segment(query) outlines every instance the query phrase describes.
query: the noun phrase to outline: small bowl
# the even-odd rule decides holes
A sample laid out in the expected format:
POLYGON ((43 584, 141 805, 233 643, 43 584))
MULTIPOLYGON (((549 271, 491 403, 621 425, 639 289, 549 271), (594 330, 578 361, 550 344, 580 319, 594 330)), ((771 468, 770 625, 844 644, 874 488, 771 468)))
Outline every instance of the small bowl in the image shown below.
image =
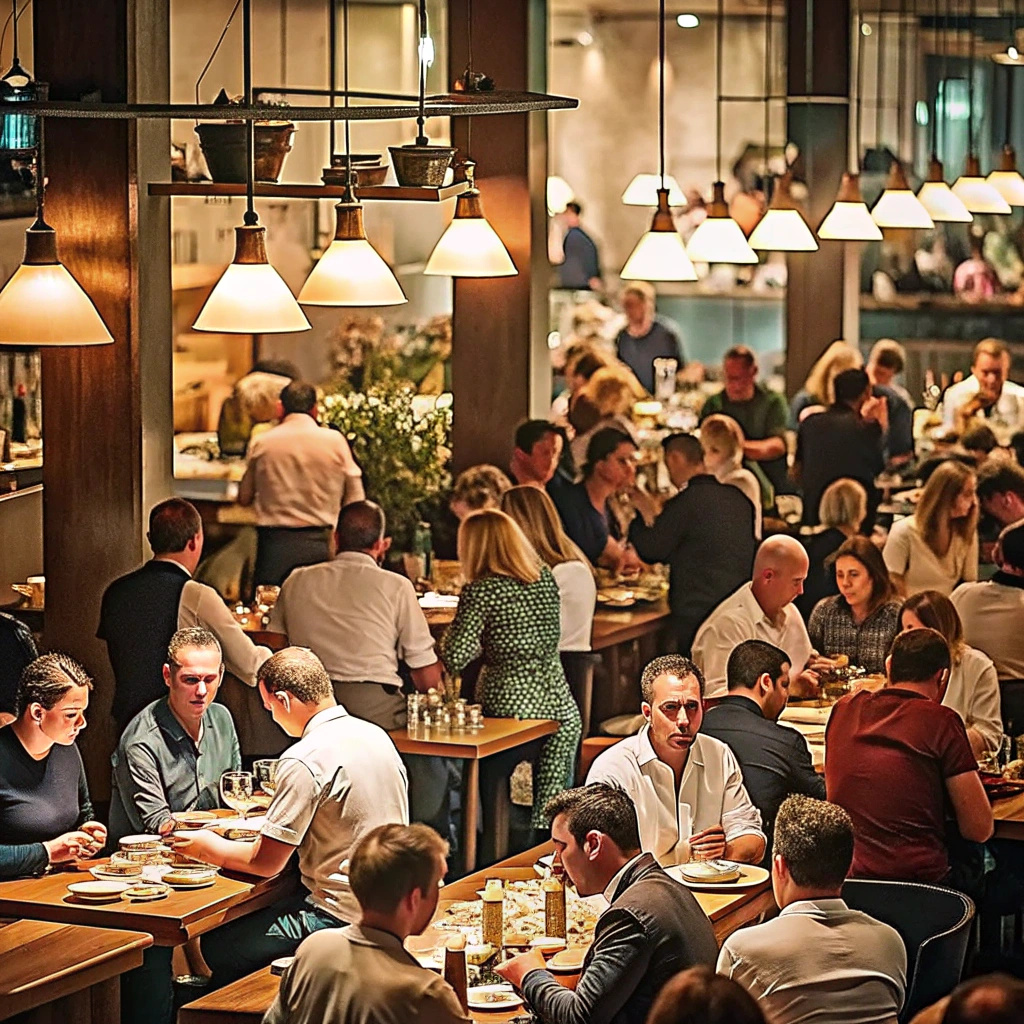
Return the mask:
POLYGON ((130 880, 142 877, 142 866, 138 864, 129 862, 112 862, 107 864, 99 864, 90 866, 89 871, 95 878, 107 881, 116 880, 130 880))
POLYGON ((86 881, 69 883, 67 887, 68 891, 77 897, 84 900, 102 902, 112 901, 120 898, 122 894, 132 886, 128 881, 99 880, 86 881))
POLYGON ((217 876, 217 869, 210 867, 203 868, 175 867, 161 875, 161 881, 170 886, 200 886, 211 884, 217 876))
POLYGON ((404 186, 440 188, 444 182, 445 176, 455 152, 455 147, 406 145, 404 146, 390 146, 389 150, 399 185, 404 186))
MULTIPOLYGON (((382 185, 386 179, 388 171, 388 164, 374 165, 362 165, 353 161, 353 167, 356 187, 368 187, 382 185)), ((339 166, 333 166, 323 169, 322 180, 325 185, 342 186, 346 185, 347 173, 343 164, 339 166)))
POLYGON ((120 893, 121 899, 136 902, 145 902, 165 898, 171 890, 169 886, 161 882, 138 881, 120 893))
POLYGON ((203 828, 208 824, 217 820, 217 815, 211 811, 192 811, 176 813, 173 815, 176 826, 178 830, 195 830, 203 828))
POLYGON ((140 834, 126 836, 119 840, 119 846, 121 850, 126 851, 159 850, 162 845, 162 838, 158 835, 140 834))

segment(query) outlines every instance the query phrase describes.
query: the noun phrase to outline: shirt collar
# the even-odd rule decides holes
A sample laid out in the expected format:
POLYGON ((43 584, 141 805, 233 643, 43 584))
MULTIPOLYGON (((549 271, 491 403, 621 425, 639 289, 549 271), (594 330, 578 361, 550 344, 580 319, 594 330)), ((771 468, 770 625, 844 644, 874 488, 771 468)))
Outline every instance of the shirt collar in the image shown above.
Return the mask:
POLYGON ((194 745, 198 750, 201 746, 205 731, 203 722, 201 722, 198 742, 194 741, 175 716, 169 705, 169 699, 166 697, 159 700, 154 711, 154 717, 160 729, 172 739, 178 743, 187 742, 194 745))
POLYGON ((339 551, 335 556, 334 561, 358 564, 368 562, 375 568, 379 568, 378 564, 372 556, 363 551, 339 551))
POLYGON ((333 707, 322 710, 310 718, 303 730, 302 735, 303 738, 315 729, 332 721, 348 716, 348 711, 341 705, 339 704, 333 707))
POLYGON ((192 578, 192 574, 186 567, 176 560, 172 558, 162 557, 154 557, 153 562, 163 565, 173 566, 183 572, 190 579, 192 578))
POLYGON ((727 705, 756 715, 763 718, 764 716, 762 708, 751 698, 738 693, 729 693, 728 695, 720 699, 720 705, 727 705))
POLYGON ((637 862, 643 855, 642 851, 632 858, 617 871, 604 890, 603 894, 608 903, 613 903, 618 888, 624 876, 637 862))
POLYGON ((1020 589, 1024 589, 1024 577, 1004 572, 1000 569, 991 577, 991 582, 1005 586, 1020 589))
MULTIPOLYGON (((653 761, 661 762, 650 741, 650 724, 645 724, 637 735, 637 743, 636 758, 638 767, 642 768, 653 761)), ((686 765, 687 770, 691 764, 704 766, 699 734, 691 744, 688 755, 686 765)), ((667 770, 669 765, 665 765, 667 770)))
POLYGON ((849 910, 844 900, 840 898, 820 898, 822 899, 798 900, 788 905, 779 912, 779 916, 803 914, 832 914, 849 910))
POLYGON ((384 949, 399 950, 404 950, 402 941, 393 933, 380 929, 361 924, 351 924, 345 930, 346 935, 351 941, 362 944, 377 946, 384 949))
POLYGON ((281 421, 280 425, 289 425, 301 429, 305 429, 309 427, 320 429, 319 423, 311 416, 307 413, 301 413, 296 412, 287 414, 281 421))
MULTIPOLYGON (((773 629, 780 628, 768 616, 757 600, 752 591, 752 582, 747 582, 740 590, 740 600, 744 607, 755 623, 764 621, 773 629)), ((785 621, 785 608, 782 612, 783 624, 785 621)))

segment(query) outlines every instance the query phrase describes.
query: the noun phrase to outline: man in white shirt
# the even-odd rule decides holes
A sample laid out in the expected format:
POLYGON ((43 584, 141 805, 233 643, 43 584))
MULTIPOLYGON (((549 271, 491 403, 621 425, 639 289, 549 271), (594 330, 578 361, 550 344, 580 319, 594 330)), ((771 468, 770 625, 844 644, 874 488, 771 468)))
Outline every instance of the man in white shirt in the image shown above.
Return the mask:
POLYGON ((599 755, 588 772, 587 783, 604 782, 624 790, 635 804, 643 852, 650 852, 663 867, 696 859, 724 858, 747 863, 759 863, 764 856, 766 840, 760 817, 743 784, 742 773, 734 754, 724 743, 699 733, 703 718, 704 681, 699 669, 688 659, 676 654, 655 659, 646 667, 641 678, 642 710, 646 723, 637 735, 622 740, 599 755))
POLYGON ((294 380, 281 391, 282 420, 277 426, 255 437, 249 445, 246 471, 240 484, 237 501, 243 506, 254 505, 259 532, 255 573, 256 584, 280 585, 293 567, 320 563, 330 558, 330 535, 342 504, 364 498, 362 476, 344 436, 336 430, 321 428, 317 421, 317 395, 313 385, 294 380))
POLYGON ((276 724, 298 740, 280 756, 274 795, 256 841, 230 841, 208 830, 184 833, 183 851, 221 868, 266 878, 282 872, 295 851, 303 888, 299 893, 231 923, 204 938, 203 953, 217 988, 270 963, 273 959, 293 954, 301 939, 318 930, 358 921, 360 910, 349 884, 346 863, 355 844, 369 831, 381 824, 408 824, 407 780, 404 766, 390 738, 378 727, 348 714, 345 708, 336 704, 328 674, 314 654, 293 646, 277 653, 260 668, 259 691, 276 724))
POLYGON ((905 997, 907 962, 905 944, 893 928, 847 906, 840 894, 853 857, 854 835, 850 817, 840 806, 797 794, 784 801, 775 823, 772 877, 774 896, 782 912, 768 923, 738 930, 726 939, 718 959, 718 972, 737 981, 751 993, 774 1024, 796 1024, 821 1020, 836 1024, 896 1024, 905 997))
POLYGON ((796 539, 783 535, 767 538, 760 546, 755 557, 752 580, 721 602, 700 627, 693 644, 693 658, 705 677, 708 700, 717 700, 727 695, 727 661, 734 648, 745 640, 760 639, 779 647, 788 655, 791 666, 791 695, 802 696, 817 692, 817 675, 807 667, 813 652, 805 624, 793 601, 802 593, 809 566, 806 550, 796 539))
POLYGON ((972 360, 971 375, 948 388, 943 397, 943 427, 961 434, 969 421, 981 413, 989 422, 1002 427, 1005 437, 1001 438, 1002 444, 1009 440, 1009 435, 1020 429, 1024 420, 1024 388, 1008 379, 1010 368, 1010 355, 1005 345, 995 338, 986 338, 975 346, 972 360))

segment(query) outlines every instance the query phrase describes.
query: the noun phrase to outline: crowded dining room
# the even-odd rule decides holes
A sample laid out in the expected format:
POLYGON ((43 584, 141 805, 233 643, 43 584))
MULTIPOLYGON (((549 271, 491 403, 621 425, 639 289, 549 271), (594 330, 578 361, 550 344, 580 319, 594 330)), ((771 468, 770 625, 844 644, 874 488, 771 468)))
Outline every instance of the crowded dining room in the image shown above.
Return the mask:
POLYGON ((45 1024, 994 1024, 1024 1023, 1024 175, 1024 0, 46 0, 0 2, 0 1021, 45 1024))

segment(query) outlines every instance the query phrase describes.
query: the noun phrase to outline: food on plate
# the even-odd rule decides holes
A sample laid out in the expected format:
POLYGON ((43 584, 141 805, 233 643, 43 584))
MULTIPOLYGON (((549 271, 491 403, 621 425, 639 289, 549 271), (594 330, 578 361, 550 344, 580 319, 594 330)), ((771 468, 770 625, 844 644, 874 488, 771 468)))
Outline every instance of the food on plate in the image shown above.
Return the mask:
POLYGON ((741 875, 740 869, 735 865, 727 862, 717 861, 705 861, 701 862, 693 862, 681 865, 680 872, 684 879, 693 883, 712 884, 723 884, 737 881, 741 875))
POLYGON ((1013 780, 1021 780, 1024 776, 1024 759, 1018 758, 1007 763, 1003 770, 1002 774, 1004 779, 1013 780))
POLYGON ((109 863, 96 865, 89 869, 93 874, 121 878, 139 877, 142 873, 142 865, 125 861, 110 861, 109 863))
POLYGON ((158 850, 162 847, 162 841, 161 836, 153 834, 143 834, 139 835, 131 835, 123 837, 119 842, 120 849, 123 851, 135 851, 158 850))
POLYGON ((227 839, 235 841, 254 841, 258 838, 260 834, 258 830, 236 827, 224 828, 222 835, 227 839))
POLYGON ((137 882, 122 893, 122 898, 132 900, 132 899, 145 900, 156 899, 167 895, 170 890, 168 885, 160 883, 137 882))
POLYGON ((212 867, 193 868, 179 867, 165 873, 162 877, 163 881, 170 885, 202 885, 212 881, 218 872, 212 867))
POLYGON ((548 962, 548 967, 553 970, 572 971, 581 969, 587 951, 585 946, 571 946, 553 955, 548 962))

